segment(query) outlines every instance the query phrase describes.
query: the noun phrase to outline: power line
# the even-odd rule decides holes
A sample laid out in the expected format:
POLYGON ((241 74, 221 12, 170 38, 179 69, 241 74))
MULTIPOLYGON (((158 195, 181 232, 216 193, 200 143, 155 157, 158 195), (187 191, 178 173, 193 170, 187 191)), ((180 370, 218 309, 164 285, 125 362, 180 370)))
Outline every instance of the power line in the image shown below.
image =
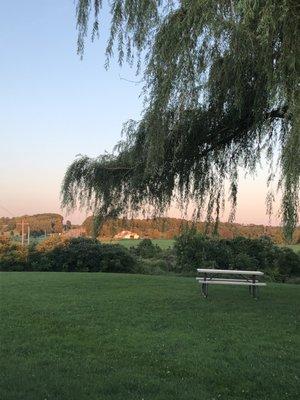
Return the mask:
MULTIPOLYGON (((21 242, 23 247, 24 245, 25 227, 26 225, 27 227, 27 245, 29 245, 30 241, 30 225, 27 221, 26 223, 23 217, 21 221, 22 222, 17 222, 16 225, 21 225, 21 242)), ((0 207, 8 213, 14 218, 15 218, 15 215, 8 209, 2 205, 0 203, 0 207)))
POLYGON ((0 203, 0 207, 7 212, 13 217, 15 217, 15 216, 12 212, 2 205, 0 203))

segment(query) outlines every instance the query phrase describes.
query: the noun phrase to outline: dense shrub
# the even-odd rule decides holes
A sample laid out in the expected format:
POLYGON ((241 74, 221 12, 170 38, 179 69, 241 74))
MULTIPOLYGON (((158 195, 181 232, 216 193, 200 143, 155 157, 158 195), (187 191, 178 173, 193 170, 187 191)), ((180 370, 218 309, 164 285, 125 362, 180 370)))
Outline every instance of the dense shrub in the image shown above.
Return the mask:
POLYGON ((168 267, 167 262, 163 259, 156 259, 152 258, 148 259, 140 258, 137 264, 134 272, 136 273, 150 275, 162 275, 168 273, 168 267))
POLYGON ((120 245, 103 244, 101 246, 102 250, 100 264, 100 271, 106 272, 133 273, 136 267, 136 258, 124 247, 120 245))
POLYGON ((283 248, 285 247, 281 248, 278 254, 278 258, 277 263, 279 275, 279 276, 283 282, 286 278, 291 276, 298 277, 300 276, 300 253, 296 254, 294 251, 289 248, 283 248))
POLYGON ((4 237, 0 237, 0 271, 18 270, 23 270, 26 264, 27 260, 27 249, 20 245, 21 244, 11 242, 8 238, 4 237))
POLYGON ((159 260, 162 260, 164 263, 164 268, 165 268, 167 272, 175 272, 176 266, 176 256, 173 246, 172 248, 168 248, 163 250, 160 255, 159 260))
POLYGON ((153 275, 158 275, 165 274, 173 270, 174 270, 175 258, 174 250, 170 249, 162 250, 158 245, 154 244, 151 240, 147 238, 142 240, 136 247, 131 247, 130 252, 137 258, 137 262, 134 273, 153 275))
POLYGON ((300 257, 290 249, 276 246, 268 237, 262 237, 258 239, 248 239, 241 236, 231 240, 209 238, 197 233, 194 229, 189 229, 181 234, 176 240, 174 248, 176 255, 176 271, 182 273, 195 273, 197 268, 204 268, 211 267, 224 269, 262 270, 271 278, 278 281, 285 281, 288 277, 300 275, 300 257))
POLYGON ((60 237, 51 237, 38 245, 35 252, 29 256, 30 263, 29 267, 34 270, 76 272, 87 272, 93 270, 100 271, 100 263, 102 251, 102 246, 98 241, 90 239, 78 238, 65 239, 60 237))
POLYGON ((98 269, 100 264, 102 252, 102 245, 96 240, 81 238, 73 238, 57 244, 53 249, 47 250, 45 254, 52 266, 52 270, 60 271, 58 270, 69 272, 85 272, 98 269))
POLYGON ((6 243, 0 246, 0 264, 1 270, 20 270, 43 271, 87 272, 96 272, 100 271, 107 272, 134 272, 136 265, 136 259, 127 249, 122 246, 103 244, 96 240, 81 237, 79 238, 65 239, 58 237, 51 237, 40 244, 27 249, 17 244, 12 244, 6 243))
POLYGON ((90 239, 84 237, 68 239, 55 236, 48 239, 39 244, 28 247, 24 247, 5 238, 0 238, 0 271, 29 271, 99 272, 139 273, 146 274, 163 274, 172 272, 194 276, 198 267, 209 268, 255 270, 263 270, 270 280, 283 281, 291 277, 295 280, 300 274, 300 254, 296 254, 292 249, 275 246, 269 238, 251 239, 240 237, 231 240, 210 238, 202 235, 193 230, 187 230, 176 239, 174 249, 162 250, 148 239, 141 241, 137 248, 127 249, 121 245, 103 244, 96 240, 90 239))
POLYGON ((196 233, 193 229, 189 229, 176 238, 174 248, 176 255, 176 272, 184 272, 195 271, 198 266, 204 264, 206 257, 205 258, 206 241, 205 237, 196 233))
POLYGON ((153 242, 149 239, 144 239, 135 247, 131 247, 131 252, 136 255, 143 258, 148 259, 149 259, 161 256, 162 250, 158 245, 153 244, 153 242))
POLYGON ((37 251, 42 253, 46 253, 51 251, 57 247, 63 246, 66 241, 71 239, 68 239, 61 236, 58 236, 54 235, 56 236, 51 236, 46 239, 42 241, 36 245, 36 249, 37 251))

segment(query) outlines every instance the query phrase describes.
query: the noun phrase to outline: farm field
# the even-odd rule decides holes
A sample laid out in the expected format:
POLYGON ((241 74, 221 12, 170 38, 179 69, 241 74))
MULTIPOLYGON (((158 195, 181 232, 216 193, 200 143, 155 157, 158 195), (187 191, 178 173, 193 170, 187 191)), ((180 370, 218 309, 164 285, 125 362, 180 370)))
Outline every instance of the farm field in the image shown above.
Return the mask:
POLYGON ((290 248, 296 252, 300 252, 300 244, 296 244, 292 245, 288 245, 286 246, 290 248))
POLYGON ((197 283, 191 278, 95 273, 26 273, 1 273, 1 369, 1 398, 8 400, 122 400, 194 400, 240 399, 267 400, 297 399, 299 387, 299 353, 300 343, 298 327, 299 317, 300 287, 296 285, 270 284, 261 291, 261 298, 257 301, 252 299, 244 287, 212 287, 209 299, 201 299, 197 283))
MULTIPOLYGON (((141 241, 143 239, 123 239, 121 240, 113 240, 110 242, 108 243, 120 244, 128 248, 137 246, 141 241)), ((156 245, 157 245, 163 249, 166 249, 170 247, 173 247, 174 243, 174 239, 151 239, 152 243, 156 245)))
MULTIPOLYGON (((174 240, 172 239, 151 239, 151 241, 159 246, 163 249, 166 249, 173 246, 174 244, 174 240)), ((109 243, 117 243, 122 245, 126 247, 126 248, 133 247, 137 246, 140 242, 142 240, 126 239, 125 239, 117 241, 113 240, 109 243)), ((285 245, 285 246, 290 248, 296 252, 300 251, 300 244, 295 244, 293 245, 285 245)))

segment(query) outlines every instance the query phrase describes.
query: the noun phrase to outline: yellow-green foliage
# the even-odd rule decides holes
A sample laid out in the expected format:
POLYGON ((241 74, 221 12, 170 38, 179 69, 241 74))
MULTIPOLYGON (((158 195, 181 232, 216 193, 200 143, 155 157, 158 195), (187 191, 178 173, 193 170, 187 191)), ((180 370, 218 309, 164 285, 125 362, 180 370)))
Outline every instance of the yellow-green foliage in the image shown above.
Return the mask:
POLYGON ((51 251, 55 248, 64 246, 68 240, 62 236, 54 235, 55 236, 51 236, 38 244, 37 243, 36 249, 37 251, 42 252, 47 252, 51 251))
POLYGON ((27 260, 27 248, 20 244, 11 242, 8 238, 0 237, 0 264, 2 270, 8 269, 13 266, 18 268, 25 264, 27 260))

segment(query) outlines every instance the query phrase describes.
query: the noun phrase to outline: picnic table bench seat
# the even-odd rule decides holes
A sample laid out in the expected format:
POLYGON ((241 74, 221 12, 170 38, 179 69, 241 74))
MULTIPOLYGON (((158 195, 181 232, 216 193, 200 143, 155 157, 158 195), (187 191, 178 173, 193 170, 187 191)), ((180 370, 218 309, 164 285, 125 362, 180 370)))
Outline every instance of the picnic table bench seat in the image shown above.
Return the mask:
POLYGON ((217 280, 209 280, 205 281, 201 279, 198 280, 201 282, 203 282, 208 284, 223 285, 225 284, 230 285, 236 285, 255 286, 266 286, 266 284, 265 283, 257 282, 257 281, 254 283, 246 281, 234 281, 230 279, 215 281, 217 280))

